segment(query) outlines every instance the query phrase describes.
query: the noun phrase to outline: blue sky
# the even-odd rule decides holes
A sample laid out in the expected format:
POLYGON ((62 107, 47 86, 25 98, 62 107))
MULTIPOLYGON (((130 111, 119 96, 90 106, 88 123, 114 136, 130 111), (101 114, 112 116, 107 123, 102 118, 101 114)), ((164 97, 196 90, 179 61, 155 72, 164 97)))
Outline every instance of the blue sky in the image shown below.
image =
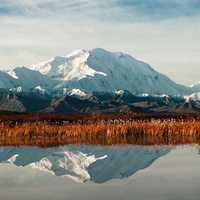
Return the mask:
POLYGON ((180 83, 189 84, 200 80, 200 42, 199 38, 200 32, 200 0, 100 0, 29 0, 0 0, 0 69, 6 69, 18 65, 26 65, 47 59, 53 56, 66 54, 78 48, 84 48, 88 49, 96 47, 101 47, 113 51, 124 51, 151 64, 154 68, 168 75, 180 83))

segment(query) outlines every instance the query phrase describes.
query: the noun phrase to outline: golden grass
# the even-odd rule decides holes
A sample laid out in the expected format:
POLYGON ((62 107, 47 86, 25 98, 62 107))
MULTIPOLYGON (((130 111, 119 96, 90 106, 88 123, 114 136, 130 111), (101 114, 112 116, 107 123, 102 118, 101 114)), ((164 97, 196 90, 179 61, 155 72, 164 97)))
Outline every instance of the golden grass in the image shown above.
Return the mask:
POLYGON ((34 145, 45 146, 69 144, 102 144, 106 145, 117 144, 156 144, 183 144, 200 143, 200 120, 192 119, 183 120, 177 119, 167 119, 163 120, 153 119, 151 120, 130 120, 122 121, 124 120, 101 121, 95 123, 79 124, 80 123, 72 124, 51 124, 47 122, 30 122, 10 124, 2 122, 0 125, 0 145, 34 145))

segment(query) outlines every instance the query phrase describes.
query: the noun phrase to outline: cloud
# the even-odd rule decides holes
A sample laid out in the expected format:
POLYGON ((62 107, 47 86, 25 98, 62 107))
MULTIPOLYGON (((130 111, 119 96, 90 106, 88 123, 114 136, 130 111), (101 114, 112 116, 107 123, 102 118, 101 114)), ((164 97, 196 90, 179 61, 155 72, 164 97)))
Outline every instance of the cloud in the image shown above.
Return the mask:
POLYGON ((0 11, 0 15, 5 15, 37 17, 44 17, 49 16, 54 17, 56 16, 66 18, 73 16, 78 18, 83 16, 86 17, 95 17, 96 19, 117 20, 127 21, 148 20, 153 20, 151 19, 159 20, 171 18, 175 17, 192 16, 200 15, 199 9, 200 9, 200 0, 166 0, 168 1, 160 0, 100 0, 59 0, 14 0, 1 0, 0 11))

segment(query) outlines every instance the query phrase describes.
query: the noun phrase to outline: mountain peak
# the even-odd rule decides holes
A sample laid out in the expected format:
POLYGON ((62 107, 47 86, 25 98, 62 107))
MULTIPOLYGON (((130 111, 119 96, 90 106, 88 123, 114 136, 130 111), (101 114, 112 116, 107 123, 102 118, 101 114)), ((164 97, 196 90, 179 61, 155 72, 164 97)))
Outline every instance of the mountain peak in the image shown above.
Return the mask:
POLYGON ((96 71, 87 65, 87 60, 90 55, 89 51, 83 49, 79 49, 79 50, 73 52, 64 57, 58 56, 48 61, 37 64, 31 66, 31 68, 43 74, 55 79, 63 80, 68 81, 75 80, 79 80, 87 77, 88 76, 95 76, 95 74, 97 74, 106 75, 101 72, 96 71))

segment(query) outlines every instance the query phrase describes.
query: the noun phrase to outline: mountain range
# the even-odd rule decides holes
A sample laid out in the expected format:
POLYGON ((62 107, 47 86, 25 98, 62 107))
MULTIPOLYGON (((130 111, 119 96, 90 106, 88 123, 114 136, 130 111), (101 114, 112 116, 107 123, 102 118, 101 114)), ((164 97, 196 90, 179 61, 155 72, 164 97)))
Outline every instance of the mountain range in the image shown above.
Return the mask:
POLYGON ((119 52, 110 52, 99 48, 87 51, 82 49, 74 52, 65 56, 58 56, 45 62, 24 67, 17 67, 12 70, 6 71, 0 71, 0 111, 19 112, 51 112, 55 113, 98 112, 168 112, 189 113, 199 111, 200 105, 200 84, 196 84, 190 87, 177 84, 166 76, 154 70, 150 65, 138 60, 127 54, 119 52))
POLYGON ((88 92, 113 92, 117 90, 127 90, 134 94, 141 94, 146 93, 156 95, 154 94, 160 95, 164 94, 171 95, 187 95, 192 93, 194 89, 176 83, 166 76, 156 71, 149 65, 141 61, 140 61, 125 53, 119 52, 110 52, 99 48, 89 50, 84 50, 82 49, 74 52, 66 56, 58 56, 47 61, 24 67, 17 67, 9 71, 0 71, 0 88, 12 90, 19 90, 28 91, 39 88, 49 93, 62 93, 63 90, 76 88, 88 92))
POLYGON ((179 96, 157 95, 149 95, 145 94, 141 95, 134 95, 128 91, 121 90, 113 92, 94 92, 90 93, 79 90, 81 89, 76 89, 66 90, 64 95, 58 96, 54 96, 47 94, 40 90, 35 90, 30 92, 16 91, 11 92, 2 88, 0 91, 0 111, 4 111, 23 113, 31 113, 35 112, 50 113, 76 113, 107 112, 135 112, 158 113, 194 113, 199 112, 200 108, 200 94, 196 93, 188 96, 183 97, 179 96))

